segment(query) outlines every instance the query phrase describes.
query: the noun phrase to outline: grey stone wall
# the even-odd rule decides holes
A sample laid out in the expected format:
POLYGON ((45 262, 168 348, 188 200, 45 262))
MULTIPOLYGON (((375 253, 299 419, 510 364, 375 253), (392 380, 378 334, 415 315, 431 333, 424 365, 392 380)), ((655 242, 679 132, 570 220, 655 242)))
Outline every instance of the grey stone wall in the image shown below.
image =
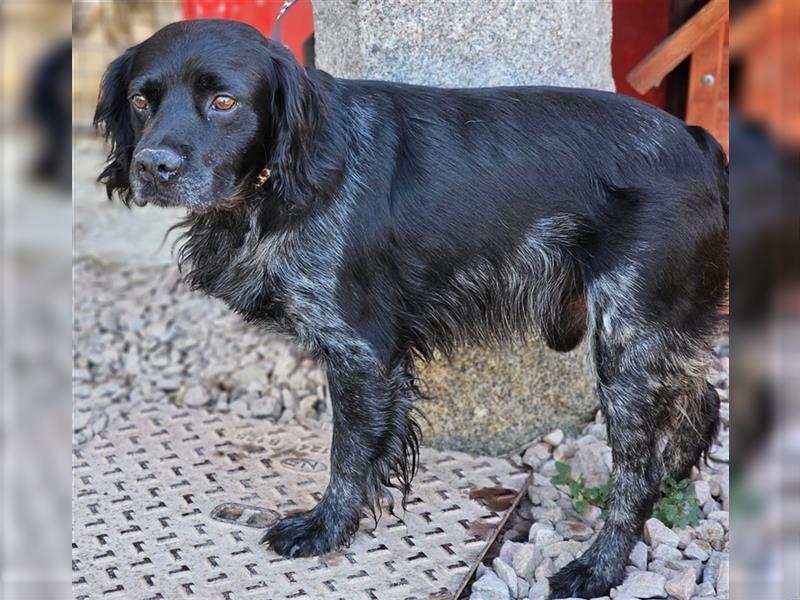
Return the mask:
POLYGON ((317 66, 337 76, 351 78, 378 79, 439 86, 466 87, 502 85, 554 85, 614 90, 611 72, 611 0, 314 0, 317 66))
MULTIPOLYGON (((611 72, 611 0, 428 0, 424 1, 336 0, 314 0, 317 66, 338 77, 361 79, 377 79, 450 87, 468 87, 506 85, 553 85, 614 90, 611 72)), ((422 425, 426 443, 445 448, 496 454, 515 450, 555 427, 568 428, 584 421, 597 404, 583 348, 566 355, 556 354, 534 340, 529 345, 490 349, 468 348, 450 362, 437 361, 422 369, 422 377, 434 398, 422 406, 428 420, 422 425)))

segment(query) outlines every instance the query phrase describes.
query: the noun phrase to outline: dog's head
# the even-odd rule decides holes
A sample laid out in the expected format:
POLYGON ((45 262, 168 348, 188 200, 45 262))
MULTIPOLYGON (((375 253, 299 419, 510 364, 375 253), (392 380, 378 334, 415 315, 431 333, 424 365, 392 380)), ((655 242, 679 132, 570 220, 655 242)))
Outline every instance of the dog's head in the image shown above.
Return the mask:
POLYGON ((95 117, 95 126, 102 126, 111 146, 108 163, 99 178, 110 196, 116 191, 125 203, 183 206, 198 213, 226 206, 245 195, 254 193, 261 187, 282 197, 290 209, 304 206, 315 191, 307 153, 320 127, 319 92, 306 71, 281 44, 268 40, 252 27, 234 21, 204 20, 179 22, 166 27, 113 61, 103 77, 95 117))

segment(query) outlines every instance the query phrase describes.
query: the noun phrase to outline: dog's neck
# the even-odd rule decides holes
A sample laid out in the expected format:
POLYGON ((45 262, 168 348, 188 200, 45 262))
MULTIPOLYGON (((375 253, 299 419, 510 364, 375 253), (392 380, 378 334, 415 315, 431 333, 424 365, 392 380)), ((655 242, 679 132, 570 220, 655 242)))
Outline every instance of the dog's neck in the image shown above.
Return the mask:
POLYGON ((269 275, 270 265, 287 227, 287 222, 281 206, 255 196, 228 209, 200 214, 190 214, 178 225, 184 230, 176 242, 179 247, 177 258, 183 279, 192 287, 224 301, 231 308, 247 317, 274 320, 279 316, 273 300, 275 283, 269 275))

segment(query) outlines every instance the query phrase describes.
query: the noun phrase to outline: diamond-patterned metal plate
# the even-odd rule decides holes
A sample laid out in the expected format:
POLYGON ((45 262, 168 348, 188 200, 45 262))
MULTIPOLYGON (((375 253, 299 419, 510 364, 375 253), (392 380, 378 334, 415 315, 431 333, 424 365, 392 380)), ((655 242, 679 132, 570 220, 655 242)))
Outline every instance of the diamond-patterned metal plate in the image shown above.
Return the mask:
POLYGON ((121 418, 97 438, 73 452, 73 597, 77 600, 93 598, 136 600, 211 599, 231 600, 237 598, 379 599, 456 598, 520 497, 528 474, 505 460, 423 448, 421 465, 403 521, 384 512, 376 529, 367 516, 350 547, 321 557, 287 560, 257 544, 264 528, 281 514, 314 506, 327 485, 329 433, 296 425, 286 426, 243 420, 227 415, 159 406, 121 418))

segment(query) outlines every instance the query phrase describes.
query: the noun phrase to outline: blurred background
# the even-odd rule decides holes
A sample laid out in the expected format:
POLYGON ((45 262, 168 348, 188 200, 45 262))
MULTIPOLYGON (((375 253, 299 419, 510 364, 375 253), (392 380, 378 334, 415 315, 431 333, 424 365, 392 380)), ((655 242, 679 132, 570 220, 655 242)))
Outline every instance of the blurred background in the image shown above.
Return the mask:
MULTIPOLYGON (((96 414, 75 413, 84 421, 70 428, 73 357, 71 351, 71 257, 93 253, 112 261, 129 256, 130 241, 146 239, 151 250, 135 259, 146 268, 168 260, 169 251, 153 238, 150 217, 122 221, 117 203, 88 227, 88 214, 102 201, 102 190, 93 182, 105 155, 90 125, 100 77, 109 61, 168 22, 184 18, 222 17, 246 20, 268 35, 279 36, 306 65, 317 62, 313 13, 326 7, 299 0, 274 27, 281 2, 141 1, 65 2, 57 0, 5 0, 1 5, 0 38, 2 45, 2 260, 2 465, 0 469, 2 598, 68 598, 70 522, 70 445, 104 425, 96 414), (71 191, 95 204, 70 204, 71 191)), ((675 63, 664 58, 662 43, 711 3, 704 0, 612 0, 609 70, 614 87, 709 128, 725 145, 730 135, 731 228, 730 355, 731 385, 731 514, 734 524, 730 596, 743 599, 800 599, 800 403, 800 44, 800 3, 796 0, 724 1, 725 25, 716 36, 680 37, 683 57, 675 63)), ((75 291, 87 304, 93 295, 105 295, 107 305, 124 289, 102 289, 102 282, 75 291)), ((429 31, 464 38, 472 32, 451 33, 447 22, 436 22, 429 31)), ((503 1, 484 3, 491 19, 504 12, 503 1)), ((314 406, 324 414, 324 393, 314 406)))
POLYGON ((71 8, 69 2, 4 1, 0 6, 0 44, 2 48, 2 102, 0 106, 0 137, 2 165, 2 281, 2 326, 2 409, 0 441, 0 503, 2 510, 0 541, 1 597, 13 600, 66 598, 71 580, 69 557, 70 535, 70 371, 70 282, 71 224, 70 183, 70 36, 71 8))
POLYGON ((800 426, 800 188, 800 3, 794 0, 731 3, 731 118, 730 123, 731 249, 730 268, 731 352, 732 436, 731 455, 731 515, 734 526, 731 583, 735 598, 799 598, 800 594, 800 426))

